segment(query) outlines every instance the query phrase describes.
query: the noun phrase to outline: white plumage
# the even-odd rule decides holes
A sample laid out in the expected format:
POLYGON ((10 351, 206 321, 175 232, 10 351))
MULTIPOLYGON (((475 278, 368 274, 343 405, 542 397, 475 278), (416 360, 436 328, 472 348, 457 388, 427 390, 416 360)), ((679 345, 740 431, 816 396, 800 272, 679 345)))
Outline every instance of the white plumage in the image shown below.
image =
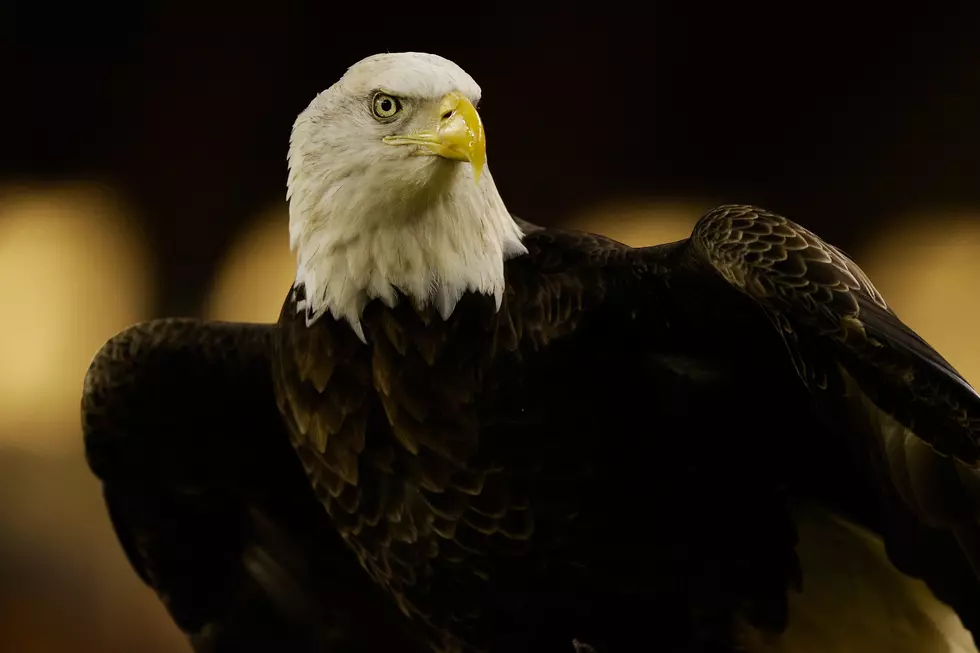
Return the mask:
POLYGON ((417 149, 384 144, 383 137, 423 130, 439 119, 439 100, 455 90, 476 106, 482 93, 476 82, 455 63, 434 55, 416 53, 378 54, 358 62, 335 84, 318 95, 295 121, 290 142, 288 189, 291 246, 297 257, 297 283, 305 283, 309 321, 329 312, 338 319, 347 319, 363 341, 359 319, 366 302, 377 297, 392 306, 398 289, 420 305, 435 304, 444 318, 449 316, 463 293, 470 290, 495 296, 498 306, 504 290, 504 260, 525 251, 521 232, 508 211, 487 168, 475 183, 472 165, 438 156, 417 156, 417 149), (379 120, 372 112, 372 100, 379 91, 400 99, 403 109, 391 120, 379 120))

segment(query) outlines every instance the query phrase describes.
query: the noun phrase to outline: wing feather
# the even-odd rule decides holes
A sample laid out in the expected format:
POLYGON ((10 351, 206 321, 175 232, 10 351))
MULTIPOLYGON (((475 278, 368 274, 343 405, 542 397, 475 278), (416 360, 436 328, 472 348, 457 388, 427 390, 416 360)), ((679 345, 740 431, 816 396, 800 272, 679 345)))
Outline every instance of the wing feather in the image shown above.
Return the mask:
MULTIPOLYGON (((102 480, 107 508, 121 544, 135 571, 159 596, 197 651, 290 649, 296 651, 417 649, 383 596, 370 586, 351 552, 343 544, 314 498, 290 443, 277 407, 271 377, 275 327, 168 319, 136 325, 111 338, 94 358, 83 385, 82 416, 86 453, 91 469, 102 480)), ((339 438, 342 449, 359 447, 356 433, 339 438)))
POLYGON ((811 384, 827 371, 815 357, 803 361, 799 332, 824 338, 866 391, 871 393, 881 408, 892 413, 942 454, 955 456, 971 468, 980 463, 980 396, 942 356, 898 318, 860 268, 840 250, 822 241, 816 235, 780 216, 754 207, 725 205, 708 213, 698 222, 691 240, 708 263, 726 280, 760 304, 779 325, 803 379, 811 384), (752 249, 755 243, 764 243, 762 249, 752 249))
POLYGON ((958 372, 920 336, 900 320, 858 265, 839 249, 783 217, 752 206, 726 205, 707 213, 696 226, 691 241, 697 255, 725 280, 760 305, 780 331, 800 375, 829 415, 847 420, 870 438, 849 444, 881 484, 886 500, 882 527, 891 556, 908 573, 923 577, 934 591, 956 608, 965 624, 976 634, 980 629, 978 574, 980 562, 980 396, 958 372), (963 557, 954 554, 958 544, 963 557))

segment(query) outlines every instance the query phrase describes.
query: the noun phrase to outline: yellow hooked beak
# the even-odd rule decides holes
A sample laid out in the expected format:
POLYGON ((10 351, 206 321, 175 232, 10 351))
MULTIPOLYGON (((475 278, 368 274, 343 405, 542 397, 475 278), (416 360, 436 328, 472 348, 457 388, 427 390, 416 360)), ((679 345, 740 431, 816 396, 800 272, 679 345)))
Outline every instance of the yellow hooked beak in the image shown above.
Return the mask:
POLYGON ((412 134, 384 137, 383 142, 390 145, 414 145, 423 146, 418 153, 436 155, 455 160, 469 161, 474 171, 474 179, 477 184, 486 160, 486 144, 482 121, 476 109, 470 101, 460 93, 455 91, 448 94, 440 101, 433 128, 412 134))

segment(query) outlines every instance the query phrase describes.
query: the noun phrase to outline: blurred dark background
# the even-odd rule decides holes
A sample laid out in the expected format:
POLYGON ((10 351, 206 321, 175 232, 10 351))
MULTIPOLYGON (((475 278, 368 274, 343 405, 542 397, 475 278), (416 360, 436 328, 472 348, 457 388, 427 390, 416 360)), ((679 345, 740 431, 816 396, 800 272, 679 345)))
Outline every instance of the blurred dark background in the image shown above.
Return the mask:
POLYGON ((109 528, 96 484, 83 464, 78 425, 78 399, 86 366, 101 342, 131 322, 162 315, 191 314, 225 319, 274 320, 292 277, 285 213, 285 155, 292 120, 318 92, 333 83, 356 60, 379 51, 417 50, 438 53, 457 62, 481 83, 490 167, 511 210, 534 222, 595 230, 637 245, 684 237, 702 210, 717 202, 750 202, 781 212, 844 248, 866 269, 901 315, 974 382, 980 381, 980 354, 971 326, 980 316, 980 12, 968 1, 900 6, 876 4, 651 2, 630 12, 603 2, 600 10, 487 8, 472 16, 465 4, 285 2, 259 4, 175 1, 116 5, 3 2, 0 9, 0 339, 0 651, 187 651, 161 607, 130 571, 109 528))

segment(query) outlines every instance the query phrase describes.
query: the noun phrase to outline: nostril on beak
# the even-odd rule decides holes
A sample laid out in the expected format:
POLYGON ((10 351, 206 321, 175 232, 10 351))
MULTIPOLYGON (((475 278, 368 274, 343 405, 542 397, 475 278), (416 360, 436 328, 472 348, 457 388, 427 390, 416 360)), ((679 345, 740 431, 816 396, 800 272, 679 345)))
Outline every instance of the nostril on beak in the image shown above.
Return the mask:
POLYGON ((442 120, 447 120, 451 118, 453 114, 453 111, 446 111, 442 116, 442 120))

